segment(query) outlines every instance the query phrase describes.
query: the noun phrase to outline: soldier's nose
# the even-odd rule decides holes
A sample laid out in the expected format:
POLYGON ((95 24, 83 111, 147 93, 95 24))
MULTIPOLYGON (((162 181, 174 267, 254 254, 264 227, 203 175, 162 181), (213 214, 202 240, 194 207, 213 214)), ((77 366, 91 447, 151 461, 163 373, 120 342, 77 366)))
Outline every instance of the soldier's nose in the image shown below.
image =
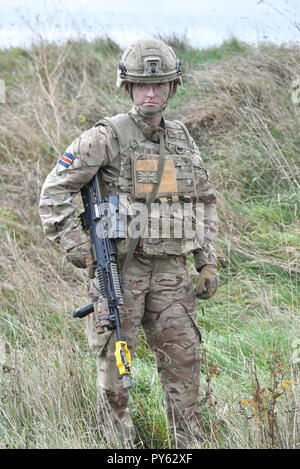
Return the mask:
POLYGON ((153 97, 155 93, 154 94, 154 89, 153 85, 149 85, 147 88, 147 97, 153 97))

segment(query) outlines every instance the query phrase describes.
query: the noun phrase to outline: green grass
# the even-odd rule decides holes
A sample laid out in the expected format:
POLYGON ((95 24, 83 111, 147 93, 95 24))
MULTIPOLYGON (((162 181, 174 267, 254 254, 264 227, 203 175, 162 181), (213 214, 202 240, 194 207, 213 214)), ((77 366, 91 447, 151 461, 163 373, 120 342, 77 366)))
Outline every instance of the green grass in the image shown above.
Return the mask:
POLYGON ((181 38, 175 36, 171 36, 163 39, 172 47, 182 63, 183 71, 186 72, 191 69, 196 70, 203 64, 207 62, 212 63, 219 61, 224 61, 232 58, 237 54, 245 54, 249 47, 235 38, 234 37, 226 41, 224 41, 222 45, 199 49, 191 46, 185 37, 181 38))

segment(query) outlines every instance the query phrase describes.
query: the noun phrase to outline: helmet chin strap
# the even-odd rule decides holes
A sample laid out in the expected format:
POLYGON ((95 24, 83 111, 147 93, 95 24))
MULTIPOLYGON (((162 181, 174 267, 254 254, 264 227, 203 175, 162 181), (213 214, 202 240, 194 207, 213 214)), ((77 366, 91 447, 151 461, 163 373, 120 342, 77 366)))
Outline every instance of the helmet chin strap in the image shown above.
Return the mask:
POLYGON ((133 101, 133 105, 135 109, 139 114, 145 118, 150 118, 155 116, 163 112, 167 105, 167 101, 161 106, 152 106, 148 108, 149 107, 143 107, 143 105, 137 106, 133 101))

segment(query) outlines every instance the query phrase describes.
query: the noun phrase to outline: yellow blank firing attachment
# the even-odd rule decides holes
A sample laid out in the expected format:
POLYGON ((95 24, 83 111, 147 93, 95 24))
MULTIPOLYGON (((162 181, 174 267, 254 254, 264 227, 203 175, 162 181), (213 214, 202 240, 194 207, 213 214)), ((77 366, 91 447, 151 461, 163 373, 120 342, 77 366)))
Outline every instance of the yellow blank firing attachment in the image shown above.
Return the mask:
POLYGON ((126 374, 130 374, 131 372, 131 367, 130 369, 131 362, 131 358, 130 353, 127 347, 127 343, 124 341, 117 341, 115 345, 116 345, 116 349, 115 353, 117 368, 118 366, 120 375, 126 374), (122 357, 123 354, 123 359, 122 357))

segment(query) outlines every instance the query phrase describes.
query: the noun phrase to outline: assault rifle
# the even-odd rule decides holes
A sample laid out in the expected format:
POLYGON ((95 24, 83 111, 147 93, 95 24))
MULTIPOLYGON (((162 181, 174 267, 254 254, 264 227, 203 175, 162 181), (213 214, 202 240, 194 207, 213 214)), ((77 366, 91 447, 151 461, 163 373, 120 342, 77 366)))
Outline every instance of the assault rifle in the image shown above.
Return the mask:
MULTIPOLYGON (((85 211, 79 217, 80 222, 84 230, 89 230, 96 277, 99 283, 99 288, 100 296, 93 299, 96 303, 98 300, 101 304, 101 311, 96 326, 100 332, 104 332, 104 328, 111 330, 116 330, 117 339, 115 355, 116 359, 116 363, 123 381, 123 387, 127 389, 131 388, 131 382, 130 378, 131 368, 131 359, 127 344, 121 337, 121 324, 119 312, 119 307, 123 304, 122 291, 123 291, 121 274, 118 273, 117 251, 115 239, 118 239, 126 237, 124 226, 122 222, 119 210, 119 195, 110 195, 105 203, 102 197, 98 178, 96 174, 92 180, 81 189, 81 193, 85 211), (112 217, 114 220, 111 224, 112 217)), ((73 318, 82 318, 94 311, 94 304, 91 303, 83 307, 76 309, 73 313, 73 318)))

